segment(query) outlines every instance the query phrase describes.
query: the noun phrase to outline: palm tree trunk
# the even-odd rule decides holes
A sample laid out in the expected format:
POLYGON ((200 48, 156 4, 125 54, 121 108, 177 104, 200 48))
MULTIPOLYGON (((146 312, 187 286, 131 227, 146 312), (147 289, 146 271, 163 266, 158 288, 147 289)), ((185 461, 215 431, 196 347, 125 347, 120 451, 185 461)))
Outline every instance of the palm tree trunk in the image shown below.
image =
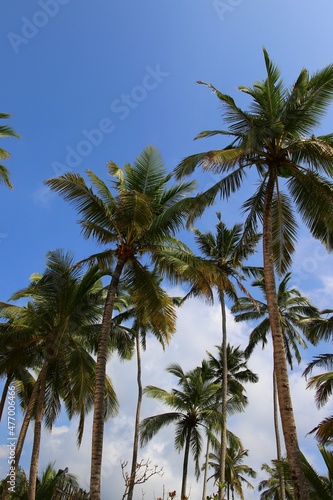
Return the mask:
POLYGON ((91 500, 100 500, 101 478, 102 455, 103 451, 104 423, 104 407, 105 385, 107 354, 107 348, 115 299, 122 271, 126 262, 126 257, 119 257, 110 283, 104 309, 102 322, 98 345, 94 398, 94 409, 92 433, 91 473, 90 484, 90 496, 91 500))
POLYGON ((136 333, 136 342, 137 364, 137 375, 138 395, 136 412, 135 427, 133 448, 131 472, 129 485, 128 496, 127 495, 128 500, 132 500, 134 491, 137 462, 139 439, 139 430, 141 410, 143 389, 142 390, 141 371, 141 361, 140 338, 140 334, 138 330, 136 333))
POLYGON ((13 375, 12 374, 7 376, 4 386, 0 403, 0 422, 2 419, 2 417, 5 404, 9 387, 13 379, 13 375))
POLYGON ((221 308, 222 322, 222 346, 223 368, 223 372, 221 384, 222 393, 221 410, 221 440, 220 463, 220 470, 219 493, 219 500, 223 500, 225 491, 225 475, 226 453, 226 441, 227 419, 226 412, 227 414, 227 379, 228 375, 227 356, 227 335, 226 316, 226 312, 224 292, 220 290, 219 292, 219 296, 221 308))
MULTIPOLYGON (((35 406, 39 388, 39 382, 40 378, 38 377, 34 385, 32 393, 30 397, 28 405, 26 409, 18 438, 15 449, 15 472, 17 472, 22 451, 28 429, 35 406)), ((8 500, 10 496, 10 493, 7 488, 3 495, 3 500, 8 500)))
POLYGON ((183 500, 187 499, 186 490, 187 481, 188 469, 189 454, 190 448, 191 433, 191 429, 188 429, 188 434, 186 438, 185 449, 184 453, 183 468, 182 482, 181 491, 181 500, 183 500))
MULTIPOLYGON (((276 381, 276 375, 273 369, 273 405, 274 423, 275 435, 276 439, 277 459, 279 462, 282 458, 281 449, 280 434, 279 430, 278 407, 278 399, 276 381)), ((285 485, 284 478, 281 470, 279 479, 280 483, 280 495, 279 493, 280 500, 285 500, 285 485)))
POLYGON ((272 203, 274 187, 274 177, 272 174, 268 179, 265 198, 263 216, 263 245, 264 267, 264 274, 267 302, 273 345, 274 367, 276 378, 281 420, 288 460, 291 472, 295 498, 297 500, 308 500, 308 490, 305 477, 302 468, 300 451, 298 441, 290 390, 286 358, 282 331, 280 322, 274 271, 273 245, 272 224, 272 203))
POLYGON ((210 437, 208 434, 207 441, 206 450, 205 461, 204 474, 203 483, 203 487, 202 500, 206 500, 207 481, 209 462, 209 457, 210 441, 210 437))
POLYGON ((44 364, 40 374, 39 381, 39 393, 37 401, 37 405, 35 417, 34 434, 33 444, 31 458, 29 480, 28 500, 34 500, 36 493, 36 485, 38 470, 39 454, 40 450, 41 434, 42 422, 44 410, 44 404, 46 384, 48 365, 48 360, 44 364))

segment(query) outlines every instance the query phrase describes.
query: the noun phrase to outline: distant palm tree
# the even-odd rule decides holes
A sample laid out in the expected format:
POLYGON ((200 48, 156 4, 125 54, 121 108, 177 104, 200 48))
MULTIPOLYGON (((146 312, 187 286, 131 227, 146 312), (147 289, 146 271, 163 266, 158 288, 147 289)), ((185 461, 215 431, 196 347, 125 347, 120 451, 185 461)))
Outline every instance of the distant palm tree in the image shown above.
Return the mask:
POLYGON ((289 469, 286 470, 279 465, 283 463, 284 458, 278 461, 274 460, 272 462, 273 466, 269 466, 268 464, 262 464, 261 470, 265 471, 270 477, 260 482, 258 488, 259 492, 262 492, 260 496, 260 500, 280 500, 283 493, 285 496, 286 500, 295 500, 293 489, 291 482, 288 478, 289 476, 289 469), (283 478, 284 486, 282 494, 281 485, 281 478, 283 478))
MULTIPOLYGON (((224 482, 226 451, 227 413, 228 375, 227 332, 227 324, 226 297, 236 300, 238 287, 243 293, 248 293, 242 282, 243 282, 246 276, 252 275, 257 273, 257 268, 244 265, 244 261, 254 252, 260 236, 254 234, 252 239, 249 238, 246 247, 243 243, 242 232, 242 224, 236 224, 230 229, 225 225, 221 219, 221 214, 217 213, 218 221, 216 225, 216 234, 209 232, 202 233, 197 229, 193 229, 195 236, 195 240, 205 261, 205 266, 212 268, 212 273, 215 278, 213 282, 214 287, 217 291, 220 304, 222 325, 221 346, 220 354, 223 359, 223 370, 220 374, 219 379, 221 386, 221 434, 220 481, 221 487, 219 493, 220 500, 224 497, 224 482)), ((200 290, 193 289, 189 295, 193 295, 200 294, 200 290)))
MULTIPOLYGON (((327 475, 321 475, 316 471, 302 453, 302 467, 307 481, 309 496, 310 500, 331 500, 333 497, 333 452, 320 444, 318 448, 327 468, 327 475)), ((273 460, 274 468, 269 467, 266 463, 262 466, 262 470, 265 470, 270 473, 271 478, 263 481, 259 485, 259 491, 266 489, 261 495, 260 500, 279 500, 279 482, 278 478, 282 475, 285 479, 285 484, 287 499, 294 500, 294 496, 290 471, 287 459, 282 461, 273 460)))
MULTIPOLYGON (((131 470, 128 480, 126 496, 127 500, 132 500, 133 498, 137 470, 141 412, 143 391, 142 382, 142 362, 141 351, 146 349, 146 343, 147 335, 152 335, 159 341, 163 348, 169 343, 175 330, 175 306, 179 301, 179 299, 169 297, 166 293, 160 307, 164 310, 165 318, 165 324, 156 328, 150 321, 150 311, 137 311, 134 304, 132 304, 130 299, 132 292, 128 286, 127 288, 128 299, 126 311, 122 312, 115 317, 113 323, 120 323, 122 328, 131 336, 135 346, 137 369, 137 387, 138 391, 134 430, 131 470), (128 319, 133 318, 131 327, 126 327, 121 324, 128 319)), ((161 284, 161 279, 156 273, 152 273, 152 279, 156 280, 156 285, 161 284)))
MULTIPOLYGON (((286 273, 279 285, 277 291, 277 297, 280 322, 284 340, 284 348, 287 361, 291 369, 293 368, 293 355, 300 364, 301 358, 299 346, 306 349, 307 345, 300 332, 307 336, 308 324, 307 320, 318 316, 319 312, 309 299, 303 296, 296 288, 289 288, 291 273, 286 273)), ((232 308, 236 322, 247 321, 260 321, 250 334, 248 346, 245 350, 245 355, 249 357, 257 345, 261 342, 263 349, 268 341, 270 334, 270 325, 268 307, 267 303, 256 299, 256 307, 254 307, 253 302, 246 297, 240 297, 232 308)), ((277 456, 278 461, 282 458, 280 441, 279 436, 277 392, 275 367, 273 367, 273 392, 274 414, 274 423, 276 438, 277 456)), ((262 275, 261 279, 257 279, 252 285, 258 288, 264 297, 266 297, 264 278, 262 275)))
MULTIPOLYGON (((0 125, 0 139, 7 137, 14 137, 19 138, 19 135, 10 127, 6 125, 0 125)), ((12 188, 12 185, 10 181, 9 170, 4 166, 0 164, 0 183, 4 183, 10 188, 12 188)), ((6 159, 10 157, 9 152, 2 148, 0 148, 0 159, 6 159)), ((0 113, 0 119, 9 119, 12 115, 5 113, 0 113)))
MULTIPOLYGON (((248 456, 248 450, 244 449, 242 445, 239 446, 227 447, 225 480, 226 485, 227 499, 228 500, 230 499, 230 491, 231 493, 231 499, 234 500, 235 496, 235 492, 239 496, 241 500, 244 500, 243 488, 242 483, 244 483, 249 489, 254 489, 253 485, 247 480, 245 476, 249 476, 251 478, 255 478, 257 474, 250 466, 243 464, 244 459, 248 456)), ((210 459, 209 464, 215 472, 209 479, 213 478, 217 483, 219 480, 219 474, 220 466, 219 461, 220 459, 219 454, 213 453, 209 454, 210 459)))
POLYGON ((112 277, 109 285, 99 339, 95 387, 94 410, 92 437, 91 481, 90 488, 91 500, 100 500, 101 467, 102 459, 104 424, 104 384, 106 369, 106 352, 115 301, 121 278, 133 288, 132 300, 138 309, 150 310, 150 322, 157 329, 165 324, 165 316, 160 306, 164 298, 164 292, 151 277, 151 266, 156 267, 161 274, 173 275, 177 273, 180 279, 186 279, 186 269, 188 263, 177 257, 184 252, 185 246, 176 240, 174 235, 185 223, 191 202, 188 195, 194 187, 193 183, 180 183, 168 187, 172 174, 167 174, 160 155, 156 148, 148 147, 138 156, 133 165, 128 164, 122 169, 112 162, 108 163, 108 172, 113 179, 113 193, 105 183, 92 172, 87 171, 93 187, 88 187, 81 175, 72 172, 45 182, 51 189, 60 193, 65 199, 74 205, 82 218, 79 222, 86 238, 92 237, 100 244, 106 247, 105 251, 88 258, 96 261, 107 270, 111 270, 112 277))
POLYGON ((181 499, 187 498, 186 491, 188 464, 190 451, 192 451, 195 464, 196 477, 199 477, 200 472, 199 461, 202 445, 202 439, 199 428, 206 429, 219 420, 219 415, 216 409, 217 393, 221 386, 211 382, 211 373, 207 363, 203 361, 202 365, 185 373, 178 364, 172 364, 166 370, 178 378, 178 389, 173 389, 169 392, 163 389, 153 386, 146 386, 143 393, 160 401, 173 410, 173 411, 145 418, 140 424, 141 436, 141 445, 145 444, 155 436, 160 429, 171 424, 176 425, 175 446, 178 451, 184 449, 183 470, 181 490, 181 499))
POLYGON ((248 110, 243 110, 236 105, 232 97, 221 92, 209 83, 204 84, 215 93, 223 107, 225 121, 229 124, 226 130, 203 131, 196 138, 210 137, 217 135, 228 139, 228 144, 220 149, 194 154, 182 160, 175 171, 177 178, 192 174, 197 166, 221 176, 217 183, 202 194, 197 196, 197 203, 193 205, 192 217, 201 215, 206 207, 212 204, 217 196, 227 199, 242 186, 248 174, 257 174, 259 181, 255 192, 243 204, 246 219, 244 225, 244 243, 258 228, 261 223, 263 228, 263 255, 266 293, 273 343, 274 362, 276 369, 280 411, 288 458, 292 472, 296 500, 305 500, 309 497, 303 472, 290 390, 283 336, 279 319, 275 277, 275 270, 283 275, 290 267, 297 237, 298 224, 295 215, 296 209, 314 237, 328 246, 332 246, 333 216, 332 178, 333 174, 333 134, 314 136, 314 131, 333 99, 333 64, 311 75, 303 68, 292 86, 287 87, 282 80, 280 71, 272 62, 265 49, 264 56, 267 75, 263 81, 258 81, 250 88, 242 86, 238 88, 252 99, 248 110))

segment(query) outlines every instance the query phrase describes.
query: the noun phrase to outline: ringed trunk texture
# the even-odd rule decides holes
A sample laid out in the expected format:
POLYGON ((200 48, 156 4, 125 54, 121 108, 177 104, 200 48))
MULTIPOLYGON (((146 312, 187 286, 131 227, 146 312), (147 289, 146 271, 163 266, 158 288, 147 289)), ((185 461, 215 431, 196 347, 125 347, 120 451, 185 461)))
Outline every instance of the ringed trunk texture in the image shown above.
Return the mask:
POLYGON ((263 218, 263 244, 264 272, 266 295, 272 336, 274 363, 274 370, 276 374, 276 379, 280 412, 284 438, 294 491, 295 500, 309 500, 307 484, 302 468, 301 458, 292 403, 282 329, 280 323, 274 271, 273 245, 272 228, 272 203, 275 178, 273 173, 268 179, 264 205, 263 218))
POLYGON ((42 422, 43 418, 45 393, 47 373, 48 367, 48 362, 46 362, 42 368, 39 386, 39 393, 37 401, 37 405, 35 419, 33 444, 31 458, 29 479, 28 500, 34 500, 36 495, 36 485, 38 470, 39 457, 41 437, 42 422))
MULTIPOLYGON (((277 456, 277 460, 281 460, 282 456, 281 451, 281 444, 279 428, 278 405, 278 399, 276 381, 276 375, 273 369, 273 398, 274 420, 274 425, 276 441, 277 456)), ((280 485, 280 500, 285 500, 285 486, 284 477, 281 470, 279 479, 280 485)))
POLYGON ((207 485, 208 472, 209 462, 209 458, 210 440, 210 436, 208 436, 207 439, 206 452, 205 457, 204 476, 203 483, 203 487, 202 500, 206 500, 206 499, 207 493, 206 495, 207 485))
POLYGON ((94 401, 94 408, 92 434, 91 469, 90 486, 90 500, 100 500, 101 482, 101 473, 103 446, 104 426, 104 407, 105 385, 107 354, 107 348, 116 294, 118 290, 119 281, 127 259, 119 257, 108 290, 103 316, 100 334, 98 344, 98 348, 95 380, 94 401))
POLYGON ((227 387, 228 379, 227 352, 227 333, 226 318, 225 299, 223 291, 219 291, 219 296, 221 308, 222 322, 222 345, 223 367, 223 372, 221 384, 222 386, 221 417, 221 441, 220 464, 220 477, 219 496, 219 500, 223 500, 225 493, 225 475, 226 453, 226 448, 227 412, 227 387))
MULTIPOLYGON (((40 374, 35 383, 33 389, 32 393, 30 397, 28 405, 26 409, 21 427, 16 445, 15 452, 15 473, 17 472, 26 436, 32 416, 34 411, 37 398, 38 394, 39 386, 40 374)), ((8 500, 10 497, 10 493, 7 487, 3 495, 3 500, 8 500)))
POLYGON ((137 366, 137 375, 138 395, 136 412, 135 425, 134 438, 133 447, 132 462, 131 471, 128 494, 128 500, 133 500, 133 496, 135 483, 137 463, 139 440, 139 430, 141 410, 143 389, 142 390, 141 371, 141 356, 139 332, 137 332, 136 339, 137 366))
POLYGON ((183 468, 182 482, 181 491, 181 500, 183 500, 187 499, 186 490, 187 483, 188 467, 189 455, 190 447, 191 433, 191 429, 188 429, 188 434, 186 438, 185 449, 184 453, 183 468))

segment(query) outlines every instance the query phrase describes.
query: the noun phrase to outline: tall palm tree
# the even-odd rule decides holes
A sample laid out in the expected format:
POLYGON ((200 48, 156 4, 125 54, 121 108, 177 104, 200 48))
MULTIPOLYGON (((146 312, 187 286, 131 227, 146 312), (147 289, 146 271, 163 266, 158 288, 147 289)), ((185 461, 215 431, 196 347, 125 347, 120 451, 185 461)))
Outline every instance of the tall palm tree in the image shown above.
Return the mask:
POLYGON ((309 496, 301 464, 301 459, 289 383, 283 336, 279 319, 275 277, 275 269, 281 274, 286 272, 291 263, 297 235, 296 209, 314 237, 330 246, 333 227, 333 199, 332 195, 333 157, 333 134, 315 136, 314 132, 333 98, 333 64, 311 75, 303 68, 293 85, 287 87, 283 82, 279 69, 272 63, 266 50, 264 54, 267 77, 262 81, 256 82, 252 88, 244 87, 238 88, 252 99, 248 110, 243 110, 237 106, 232 97, 219 91, 211 84, 205 84, 216 94, 224 110, 224 117, 229 126, 226 130, 203 131, 196 138, 220 135, 231 139, 225 148, 192 155, 184 159, 175 170, 177 178, 191 174, 199 164, 205 169, 221 175, 221 179, 212 187, 198 197, 192 215, 197 216, 220 195, 226 199, 241 186, 248 172, 256 171, 259 181, 255 193, 244 202, 243 209, 247 215, 244 226, 244 242, 262 222, 263 240, 263 254, 266 295, 273 341, 274 360, 277 376, 277 386, 283 431, 293 479, 296 499, 306 500, 309 496))
MULTIPOLYGON (((150 311, 136 311, 135 305, 131 308, 131 291, 127 286, 128 300, 128 306, 126 311, 122 312, 115 317, 113 323, 121 323, 134 317, 132 325, 128 330, 133 339, 135 346, 137 369, 137 400, 134 429, 131 471, 128 480, 128 487, 126 495, 127 500, 132 500, 133 498, 137 470, 140 427, 143 391, 142 380, 142 360, 141 351, 146 349, 146 343, 147 335, 152 335, 159 341, 163 348, 169 343, 175 330, 175 305, 179 302, 179 298, 172 298, 165 294, 162 304, 166 320, 163 329, 160 328, 156 329, 150 321, 150 311)), ((152 273, 152 277, 158 285, 162 281, 156 273, 152 273)), ((123 325, 122 328, 127 329, 123 325)))
MULTIPOLYGON (((221 323, 222 337, 221 339, 223 363, 223 373, 221 373, 220 381, 222 390, 221 393, 221 433, 220 482, 221 486, 219 492, 220 500, 224 498, 224 482, 226 451, 227 408, 228 376, 227 333, 227 324, 226 297, 236 300, 238 287, 242 292, 248 293, 242 282, 246 277, 257 272, 257 268, 245 266, 244 261, 254 252, 259 239, 258 235, 254 234, 252 239, 249 238, 246 246, 243 245, 242 230, 242 224, 236 224, 230 229, 225 225, 221 219, 221 214, 217 212, 218 222, 216 225, 216 234, 209 232, 202 233, 197 229, 193 229, 195 236, 195 240, 206 263, 212 267, 216 278, 214 284, 217 291, 221 309, 221 323)), ((198 290, 194 290, 190 293, 195 294, 198 290)))
MULTIPOLYGON (((310 300, 302 295, 296 288, 289 288, 291 273, 286 273, 279 285, 277 291, 277 297, 280 321, 284 340, 285 353, 289 367, 293 370, 293 355, 299 364, 301 360, 301 354, 298 346, 306 349, 307 345, 300 332, 307 336, 308 319, 317 317, 319 313, 318 309, 312 304, 310 300)), ((245 350, 245 354, 248 358, 259 343, 261 343, 263 348, 267 344, 270 332, 270 323, 267 303, 256 299, 257 307, 254 307, 252 302, 246 297, 240 297, 232 308, 236 322, 245 321, 260 321, 250 334, 248 346, 245 350)), ((279 433, 277 392, 276 385, 276 374, 274 366, 273 368, 273 391, 274 423, 277 453, 277 461, 282 459, 281 447, 279 433)), ((254 281, 252 285, 258 288, 265 299, 266 294, 265 289, 264 276, 254 281)), ((284 483, 281 478, 281 491, 282 499, 285 499, 284 490, 284 483)))
MULTIPOLYGON (((243 488, 242 483, 244 483, 249 489, 254 489, 253 485, 249 482, 245 476, 249 476, 251 478, 255 478, 257 474, 251 467, 243 463, 244 459, 248 456, 248 450, 244 449, 242 445, 227 448, 226 463, 226 471, 225 478, 227 495, 227 499, 229 500, 231 490, 231 498, 234 500, 234 493, 236 492, 240 499, 244 500, 243 488)), ((214 469, 214 474, 209 479, 213 478, 217 482, 219 481, 220 471, 220 454, 210 453, 210 460, 209 465, 214 469)))
POLYGON ((57 178, 47 180, 46 184, 75 206, 81 217, 80 224, 85 238, 93 237, 98 243, 106 247, 105 251, 91 256, 89 260, 97 260, 101 266, 112 270, 112 277, 108 288, 98 346, 94 404, 90 492, 92 500, 100 500, 101 471, 104 425, 104 387, 107 345, 114 306, 121 278, 133 288, 132 299, 139 309, 150 310, 150 321, 154 328, 163 328, 165 316, 160 306, 164 298, 164 291, 151 277, 151 264, 157 267, 158 271, 163 274, 177 273, 180 278, 186 278, 186 270, 191 266, 179 257, 186 247, 173 237, 187 218, 190 201, 187 196, 194 186, 192 182, 176 184, 168 187, 172 174, 167 174, 160 155, 156 148, 148 147, 138 156, 133 165, 128 164, 122 169, 112 162, 108 163, 108 172, 113 179, 113 193, 104 182, 91 171, 88 172, 92 187, 87 186, 82 176, 71 172, 57 178))
POLYGON ((216 409, 217 395, 220 385, 211 382, 211 373, 207 363, 203 361, 202 365, 185 373, 178 364, 172 364, 166 370, 178 378, 178 388, 169 392, 155 386, 146 386, 143 393, 160 401, 173 410, 173 411, 145 418, 141 423, 140 427, 141 435, 140 441, 142 446, 157 434, 160 429, 171 424, 176 425, 175 440, 175 446, 178 451, 184 449, 183 470, 181 490, 181 499, 187 498, 186 491, 187 477, 190 449, 192 452, 195 464, 196 477, 200 475, 199 461, 202 445, 202 439, 199 428, 208 428, 220 419, 216 409))
MULTIPOLYGON (((40 447, 42 420, 50 428, 58 415, 63 401, 69 418, 79 415, 78 440, 79 445, 82 438, 85 416, 93 404, 94 380, 96 369, 96 363, 90 352, 95 344, 96 332, 100 324, 104 294, 101 278, 101 273, 96 266, 89 269, 84 273, 82 269, 75 268, 72 257, 59 251, 48 253, 47 266, 43 275, 33 275, 31 284, 13 295, 11 300, 28 299, 26 306, 2 304, 2 314, 9 319, 10 328, 0 341, 17 348, 18 343, 22 349, 33 349, 35 353, 32 369, 36 370, 38 375, 27 406, 16 448, 16 468, 18 465, 25 435, 32 416, 35 421, 30 470, 28 500, 34 500, 40 447)), ((114 414, 117 408, 117 399, 110 381, 106 378, 104 394, 104 418, 114 414)))
POLYGON ((217 357, 208 352, 208 361, 214 375, 215 381, 221 385, 224 396, 221 409, 222 415, 222 422, 223 432, 221 432, 220 454, 219 463, 220 468, 219 495, 224 495, 224 489, 226 469, 227 449, 226 441, 227 403, 228 394, 231 398, 236 398, 242 406, 242 410, 247 403, 247 399, 245 395, 245 388, 243 384, 249 382, 254 383, 258 382, 258 376, 247 367, 246 361, 244 353, 239 347, 235 348, 228 343, 226 346, 216 346, 218 353, 217 357), (227 378, 225 374, 227 364, 227 378))
MULTIPOLYGON (((14 137, 19 138, 19 135, 10 127, 6 125, 0 125, 0 139, 7 137, 14 137)), ((0 183, 4 183, 10 188, 12 188, 12 185, 10 181, 9 170, 4 166, 0 164, 0 183)), ((10 157, 9 152, 2 148, 0 148, 0 159, 6 159, 10 157)), ((0 119, 7 119, 11 117, 11 115, 6 113, 0 113, 0 119)))

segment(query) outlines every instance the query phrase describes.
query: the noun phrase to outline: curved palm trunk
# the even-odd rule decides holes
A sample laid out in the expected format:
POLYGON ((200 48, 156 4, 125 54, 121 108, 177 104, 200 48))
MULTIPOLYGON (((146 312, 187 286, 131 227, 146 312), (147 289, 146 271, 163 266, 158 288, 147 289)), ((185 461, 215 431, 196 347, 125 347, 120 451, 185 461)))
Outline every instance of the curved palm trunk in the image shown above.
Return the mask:
POLYGON ((98 345, 94 398, 94 409, 92 433, 91 473, 90 484, 90 496, 91 500, 100 500, 101 478, 101 471, 103 447, 104 425, 104 407, 105 385, 107 354, 107 348, 116 294, 118 290, 119 281, 126 261, 125 257, 119 257, 110 283, 104 309, 102 322, 98 345))
POLYGON ((5 404, 7 396, 9 386, 10 386, 13 379, 13 375, 11 374, 12 375, 8 375, 6 379, 3 390, 0 405, 0 421, 1 421, 5 404))
POLYGON ((28 496, 28 500, 34 500, 36 492, 36 485, 38 470, 39 457, 41 437, 41 432, 44 407, 45 392, 48 366, 48 362, 45 362, 42 369, 39 384, 39 393, 37 403, 36 413, 35 418, 34 435, 30 466, 29 485, 28 496))
POLYGON ((210 436, 208 436, 207 439, 206 452, 205 459, 204 476, 203 483, 203 487, 202 500, 206 500, 207 481, 209 462, 209 458, 210 440, 210 436))
POLYGON ((273 345, 274 367, 276 378, 279 404, 282 426, 295 497, 296 500, 308 500, 308 490, 306 480, 302 468, 300 451, 298 441, 291 396, 283 337, 279 316, 279 312, 275 281, 273 251, 272 220, 272 215, 271 211, 274 186, 274 177, 272 174, 268 180, 265 198, 263 216, 263 240, 264 274, 267 302, 273 345))
POLYGON ((132 462, 130 480, 128 493, 127 500, 132 500, 134 491, 137 461, 139 441, 139 430, 141 410, 143 389, 142 390, 141 371, 141 354, 140 345, 139 332, 137 332, 136 339, 137 366, 137 375, 138 395, 136 412, 135 427, 133 447, 132 462))
POLYGON ((226 448, 227 412, 227 379, 228 375, 227 356, 227 337, 226 314, 224 291, 219 291, 219 296, 221 308, 222 322, 222 345, 223 367, 223 372, 221 386, 222 384, 221 419, 221 440, 220 463, 220 473, 219 496, 219 500, 223 500, 225 492, 225 475, 226 453, 226 448))
MULTIPOLYGON (((274 425, 276 442, 277 456, 277 461, 282 459, 281 449, 280 434, 279 430, 278 407, 278 400, 276 380, 276 375, 273 369, 273 405, 274 425)), ((281 470, 279 479, 280 483, 280 495, 279 493, 280 500, 285 500, 285 487, 284 478, 281 470)))
POLYGON ((181 491, 181 500, 183 500, 187 499, 186 490, 187 481, 188 469, 189 454, 190 448, 191 433, 191 429, 189 429, 188 434, 186 438, 185 449, 184 453, 183 468, 182 482, 181 491))

